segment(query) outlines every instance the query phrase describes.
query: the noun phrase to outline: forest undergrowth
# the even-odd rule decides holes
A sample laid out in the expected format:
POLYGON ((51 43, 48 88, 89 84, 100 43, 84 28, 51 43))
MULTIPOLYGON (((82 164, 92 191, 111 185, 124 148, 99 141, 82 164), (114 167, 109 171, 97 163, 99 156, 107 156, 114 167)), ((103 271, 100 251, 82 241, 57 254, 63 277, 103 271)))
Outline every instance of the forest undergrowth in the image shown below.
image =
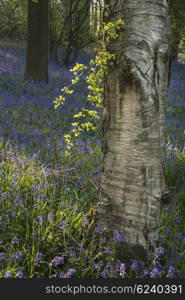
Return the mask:
MULTIPOLYGON (((104 228, 96 227, 94 220, 96 212, 96 198, 101 172, 101 119, 98 124, 95 132, 83 134, 72 149, 70 159, 64 156, 66 146, 64 135, 70 131, 70 126, 74 114, 81 110, 85 104, 88 108, 87 95, 87 89, 83 78, 78 84, 74 94, 68 95, 65 104, 58 109, 54 109, 54 99, 60 94, 60 90, 71 80, 72 73, 68 69, 53 62, 49 63, 49 75, 50 79, 48 85, 23 81, 25 53, 23 48, 15 47, 8 47, 4 45, 0 50, 0 278, 37 278, 41 277, 78 278, 94 278, 169 277, 185 277, 185 140, 184 136, 185 126, 185 63, 173 63, 172 70, 172 76, 169 89, 165 130, 165 151, 166 155, 163 159, 167 185, 175 193, 172 201, 163 208, 159 234, 159 242, 155 252, 154 260, 149 264, 133 258, 126 262, 123 257, 119 257, 116 250, 124 240, 117 231, 109 242, 106 238, 107 233, 104 228)), ((77 62, 88 63, 88 56, 81 55, 77 62)))

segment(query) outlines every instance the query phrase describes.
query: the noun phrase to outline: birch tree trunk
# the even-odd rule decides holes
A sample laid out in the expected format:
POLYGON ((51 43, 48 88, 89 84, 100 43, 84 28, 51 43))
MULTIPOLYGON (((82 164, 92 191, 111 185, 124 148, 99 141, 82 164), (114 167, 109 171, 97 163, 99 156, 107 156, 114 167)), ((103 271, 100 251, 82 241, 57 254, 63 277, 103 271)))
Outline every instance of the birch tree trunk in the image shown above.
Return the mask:
POLYGON ((132 253, 142 253, 150 255, 156 245, 157 237, 157 230, 161 211, 163 194, 166 190, 163 170, 161 162, 162 154, 163 128, 165 108, 165 103, 168 79, 170 49, 169 44, 170 31, 169 20, 169 3, 165 0, 108 0, 110 13, 109 20, 111 21, 120 18, 125 21, 125 28, 119 32, 119 38, 111 43, 110 50, 118 55, 114 65, 110 70, 105 82, 104 101, 104 107, 105 113, 103 127, 103 153, 104 157, 102 175, 98 196, 97 219, 98 224, 109 228, 113 231, 119 231, 126 240, 125 247, 132 253))

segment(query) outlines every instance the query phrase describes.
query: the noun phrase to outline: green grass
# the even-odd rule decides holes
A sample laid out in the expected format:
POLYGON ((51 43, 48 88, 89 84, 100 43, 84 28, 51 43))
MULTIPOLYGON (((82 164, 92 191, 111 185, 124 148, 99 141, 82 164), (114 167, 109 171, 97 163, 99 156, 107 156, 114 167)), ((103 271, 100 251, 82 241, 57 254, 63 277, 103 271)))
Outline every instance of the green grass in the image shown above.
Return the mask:
MULTIPOLYGON (((73 152, 69 162, 64 156, 61 162, 61 168, 55 169, 48 169, 39 163, 37 159, 30 158, 7 143, 1 141, 0 146, 0 179, 1 193, 0 210, 1 214, 0 243, 1 262, 0 277, 7 277, 7 271, 11 272, 11 276, 16 277, 22 270, 25 276, 30 278, 39 277, 66 276, 68 269, 75 269, 76 273, 72 275, 81 278, 89 278, 102 277, 102 269, 108 273, 107 277, 120 277, 119 268, 115 269, 120 263, 116 254, 117 242, 113 240, 108 243, 103 240, 107 232, 96 232, 94 221, 97 187, 96 176, 93 177, 94 172, 101 161, 101 152, 99 146, 91 144, 84 154, 80 147, 73 152), (55 266, 52 262, 56 257, 63 257, 64 261, 62 265, 55 266), (38 264, 36 258, 39 253, 43 254, 38 264), (60 228, 61 221, 66 223, 66 227, 60 228), (15 237, 19 240, 15 243, 11 240, 15 237), (88 220, 88 224, 82 225, 84 220, 88 220), (111 254, 106 254, 108 246, 111 254), (77 169, 78 165, 82 167, 77 169)), ((165 266, 165 270, 160 276, 164 278, 172 262, 177 272, 175 276, 180 277, 185 268, 184 256, 185 242, 179 234, 185 233, 185 224, 184 220, 185 210, 185 191, 181 190, 179 194, 175 195, 175 201, 170 206, 163 209, 160 232, 161 239, 159 247, 164 247, 165 252, 160 258, 160 265, 165 266)), ((132 270, 132 261, 126 264, 128 278, 137 276, 142 272, 132 270)), ((174 181, 169 169, 167 173, 168 183, 174 186, 174 181)), ((178 162, 184 164, 184 159, 180 156, 178 162)), ((145 266, 151 270, 153 266, 145 266)))
MULTIPOLYGON (((53 98, 53 79, 51 75, 51 85, 46 87, 32 86, 32 84, 24 84, 19 78, 19 83, 14 85, 17 77, 12 74, 11 80, 4 78, 2 85, 5 95, 1 94, 2 112, 0 118, 0 125, 3 129, 3 137, 0 141, 0 278, 9 277, 25 277, 32 278, 45 277, 104 278, 122 277, 185 277, 185 155, 183 149, 179 152, 177 148, 167 148, 167 155, 164 162, 166 180, 168 187, 174 190, 173 202, 163 207, 159 235, 158 249, 163 249, 159 257, 155 256, 154 261, 148 265, 140 261, 126 260, 118 255, 119 242, 114 239, 106 240, 108 232, 96 227, 94 220, 96 212, 96 202, 102 159, 100 140, 101 132, 100 128, 91 136, 83 136, 83 140, 78 141, 69 158, 64 156, 65 146, 60 138, 62 134, 69 131, 70 115, 78 108, 79 100, 83 102, 83 98, 75 93, 75 98, 60 111, 54 110, 49 101, 45 105, 46 96, 53 98), (28 143, 22 146, 22 137, 27 137, 28 143), (26 96, 19 102, 21 95, 26 96), (174 272, 170 268, 174 267, 174 272)), ((166 132, 166 140, 170 139, 170 124, 166 132)), ((173 110, 178 116, 178 108, 173 110)), ((179 138, 183 140, 182 134, 179 138)))

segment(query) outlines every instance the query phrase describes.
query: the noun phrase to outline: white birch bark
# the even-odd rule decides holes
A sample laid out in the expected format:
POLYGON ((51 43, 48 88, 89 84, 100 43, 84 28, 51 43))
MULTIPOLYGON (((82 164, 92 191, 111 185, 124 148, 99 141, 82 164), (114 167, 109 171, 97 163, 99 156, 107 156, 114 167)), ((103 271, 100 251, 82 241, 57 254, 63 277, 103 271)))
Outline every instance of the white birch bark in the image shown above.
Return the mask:
POLYGON ((120 18, 125 21, 125 28, 121 31, 117 40, 112 42, 110 48, 117 56, 116 62, 110 70, 105 83, 105 94, 104 103, 105 113, 103 129, 104 133, 103 140, 103 151, 104 157, 102 175, 98 196, 97 219, 98 224, 120 232, 125 238, 129 247, 134 246, 133 248, 140 246, 150 254, 156 244, 157 236, 157 229, 161 212, 162 196, 166 188, 161 160, 162 156, 161 146, 163 139, 163 131, 166 93, 168 80, 169 62, 169 40, 170 36, 169 23, 169 3, 165 0, 109 0, 111 13, 110 20, 120 18))

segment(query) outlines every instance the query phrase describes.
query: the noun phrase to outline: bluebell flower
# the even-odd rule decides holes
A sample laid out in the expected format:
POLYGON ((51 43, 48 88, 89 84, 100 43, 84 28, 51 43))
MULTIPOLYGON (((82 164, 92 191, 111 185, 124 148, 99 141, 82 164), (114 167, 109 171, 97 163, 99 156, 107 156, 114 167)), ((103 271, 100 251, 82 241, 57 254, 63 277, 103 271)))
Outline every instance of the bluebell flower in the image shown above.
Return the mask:
POLYGON ((163 247, 160 247, 155 250, 155 255, 158 257, 162 255, 163 253, 164 255, 164 251, 165 251, 163 247))
POLYGON ((99 227, 97 227, 96 226, 95 231, 100 233, 103 232, 103 228, 99 227))
POLYGON ((21 197, 16 197, 14 200, 14 204, 16 208, 20 206, 22 204, 23 200, 21 197))
POLYGON ((37 266, 40 266, 41 258, 42 260, 43 254, 41 253, 37 253, 34 260, 34 264, 37 266))
POLYGON ((63 272, 60 276, 60 278, 71 278, 73 275, 74 273, 75 275, 76 271, 75 269, 70 269, 66 272, 68 273, 63 274, 63 272))
POLYGON ((18 244, 19 243, 19 239, 17 237, 13 237, 11 243, 14 244, 18 244))
POLYGON ((63 187, 65 191, 69 192, 71 190, 70 187, 69 187, 66 185, 63 186, 63 187))
POLYGON ((53 259, 52 264, 52 265, 56 266, 60 265, 64 263, 64 258, 62 257, 57 256, 53 259))
POLYGON ((166 208, 166 212, 169 213, 170 213, 173 207, 173 203, 172 203, 168 204, 168 206, 166 208))
POLYGON ((11 261, 12 263, 15 262, 16 259, 20 261, 23 260, 24 256, 23 258, 23 255, 21 251, 16 252, 13 256, 12 254, 11 261))
POLYGON ((179 232, 175 234, 175 236, 176 238, 181 240, 185 240, 185 236, 181 233, 179 233, 179 232))
POLYGON ((175 224, 178 225, 180 224, 180 218, 181 217, 177 216, 175 218, 175 224))
POLYGON ((106 264, 106 268, 112 268, 112 264, 113 263, 109 262, 106 264))
POLYGON ((121 264, 122 264, 120 260, 117 260, 115 266, 116 270, 119 271, 121 264))
POLYGON ((13 217, 16 217, 17 213, 16 215, 16 211, 13 210, 11 213, 12 218, 13 217))
POLYGON ((168 271, 167 276, 169 278, 173 278, 174 276, 175 270, 173 266, 170 266, 168 271))
POLYGON ((83 146, 81 146, 81 149, 83 153, 88 153, 88 151, 87 147, 83 146))
POLYGON ((6 257, 5 253, 0 253, 0 264, 2 264, 3 260, 7 258, 6 257))
POLYGON ((119 269, 119 273, 122 278, 124 278, 126 274, 126 265, 123 263, 122 262, 119 269))
POLYGON ((40 224, 40 227, 43 223, 43 216, 37 216, 37 222, 39 226, 40 224))
POLYGON ((85 227, 89 225, 89 220, 87 219, 82 222, 82 226, 85 227))
POLYGON ((144 269, 143 273, 145 277, 146 276, 150 274, 149 273, 148 269, 144 269))
POLYGON ((68 254, 72 257, 74 257, 75 256, 76 258, 76 253, 75 252, 73 248, 74 247, 68 247, 67 250, 68 254))
POLYGON ((105 251, 106 255, 108 255, 109 256, 111 252, 111 248, 109 247, 107 247, 105 251))
POLYGON ((23 271, 18 271, 16 274, 16 278, 23 278, 24 276, 23 271))
POLYGON ((130 270, 138 271, 139 269, 138 262, 134 259, 132 263, 130 268, 132 269, 130 270))
POLYGON ((159 242, 161 243, 165 243, 166 242, 166 238, 162 237, 159 237, 159 242))
POLYGON ((59 224, 59 226, 62 230, 63 229, 67 226, 67 223, 63 221, 59 224))
POLYGON ((15 253, 15 257, 19 259, 19 260, 23 260, 24 256, 23 257, 22 251, 19 251, 15 253))
POLYGON ((78 250, 80 251, 84 250, 84 246, 82 242, 81 244, 80 242, 78 250))
POLYGON ((116 241, 122 243, 120 242, 125 242, 126 240, 125 239, 120 232, 116 230, 115 232, 114 230, 114 237, 116 241))
POLYGON ((6 271, 4 276, 6 277, 4 278, 11 278, 13 274, 11 273, 13 272, 7 271, 6 271))
POLYGON ((106 270, 105 268, 101 273, 101 274, 103 278, 107 278, 108 272, 107 268, 106 270))
POLYGON ((100 261, 96 263, 93 263, 93 267, 97 270, 100 271, 100 270, 104 264, 103 261, 100 261))
POLYGON ((160 274, 160 270, 156 267, 150 272, 150 278, 155 278, 160 274))

